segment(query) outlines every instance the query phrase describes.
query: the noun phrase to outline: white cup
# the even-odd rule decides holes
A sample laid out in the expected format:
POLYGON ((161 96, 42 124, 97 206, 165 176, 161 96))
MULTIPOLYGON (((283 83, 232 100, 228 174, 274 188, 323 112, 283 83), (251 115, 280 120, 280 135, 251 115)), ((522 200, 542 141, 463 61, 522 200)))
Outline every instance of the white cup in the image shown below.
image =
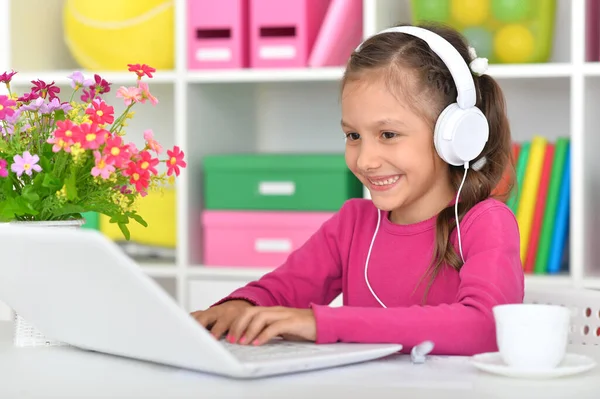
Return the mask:
POLYGON ((570 326, 570 310, 564 306, 539 304, 507 304, 495 306, 493 312, 496 323, 497 344, 501 357, 506 364, 515 368, 527 370, 545 370, 557 367, 565 357, 568 341, 568 337, 570 326))

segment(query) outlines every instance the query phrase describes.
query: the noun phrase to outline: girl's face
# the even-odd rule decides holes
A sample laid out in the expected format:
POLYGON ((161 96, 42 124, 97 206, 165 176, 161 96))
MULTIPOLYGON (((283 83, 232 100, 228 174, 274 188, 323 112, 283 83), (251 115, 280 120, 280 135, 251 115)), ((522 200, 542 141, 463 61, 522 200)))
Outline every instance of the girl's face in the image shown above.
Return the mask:
POLYGON ((369 190, 374 204, 377 208, 391 212, 391 221, 401 224, 414 223, 431 218, 446 206, 453 199, 454 191, 451 186, 448 167, 435 151, 433 141, 433 130, 424 118, 414 113, 408 105, 409 100, 398 95, 394 96, 382 81, 377 80, 361 81, 347 81, 342 93, 342 128, 346 137, 345 159, 349 168, 369 190))

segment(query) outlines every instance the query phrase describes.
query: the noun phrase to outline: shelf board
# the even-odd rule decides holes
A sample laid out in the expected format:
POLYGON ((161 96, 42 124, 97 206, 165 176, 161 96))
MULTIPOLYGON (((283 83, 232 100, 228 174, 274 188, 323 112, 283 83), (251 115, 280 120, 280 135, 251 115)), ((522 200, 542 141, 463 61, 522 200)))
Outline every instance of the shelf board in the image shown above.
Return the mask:
POLYGON ((488 69, 488 74, 495 78, 510 78, 514 79, 527 78, 540 78, 563 77, 570 77, 572 73, 572 65, 569 63, 538 63, 534 64, 491 64, 488 69))
POLYGON ((259 278, 266 273, 273 270, 273 268, 245 267, 221 266, 210 266, 196 265, 188 268, 186 272, 189 277, 223 278, 234 279, 254 280, 259 278))
POLYGON ((328 67, 326 68, 290 68, 268 69, 233 69, 188 71, 187 76, 187 81, 191 83, 249 83, 272 82, 294 82, 317 81, 337 81, 341 79, 343 75, 344 69, 340 67, 328 67))
POLYGON ((573 284, 572 277, 568 274, 547 275, 527 274, 525 276, 525 282, 526 286, 528 285, 545 286, 569 286, 573 284))
POLYGON ((600 289, 600 277, 588 277, 583 280, 583 286, 588 289, 600 289))
MULTIPOLYGON (((53 81, 58 85, 66 85, 72 83, 68 76, 72 74, 73 70, 54 70, 52 71, 24 72, 19 72, 12 78, 11 86, 29 86, 32 80, 42 80, 48 83, 53 81)), ((114 86, 119 85, 131 86, 135 84, 137 76, 132 72, 96 72, 81 70, 86 78, 92 78, 96 73, 106 80, 114 86)), ((145 77, 144 80, 150 85, 158 83, 173 83, 176 79, 176 74, 171 71, 158 71, 153 74, 153 78, 149 78, 145 77)))
POLYGON ((600 76, 600 62, 588 62, 584 64, 583 69, 584 75, 589 76, 600 76))
MULTIPOLYGON (((196 265, 187 269, 187 275, 190 277, 196 277, 215 278, 220 279, 224 278, 229 279, 235 279, 254 280, 273 270, 273 268, 261 267, 245 267, 223 266, 210 266, 196 265)), ((572 285, 572 280, 571 276, 567 274, 549 275, 538 275, 526 274, 525 279, 526 285, 561 286, 572 285)), ((600 288, 600 277, 597 280, 597 287, 600 288)))

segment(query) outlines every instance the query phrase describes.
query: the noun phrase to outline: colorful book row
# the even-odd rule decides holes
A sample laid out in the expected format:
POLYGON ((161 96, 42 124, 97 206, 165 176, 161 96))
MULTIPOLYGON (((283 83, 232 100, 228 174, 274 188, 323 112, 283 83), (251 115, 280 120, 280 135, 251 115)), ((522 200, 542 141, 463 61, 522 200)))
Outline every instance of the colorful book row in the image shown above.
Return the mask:
POLYGON ((571 173, 570 156, 570 138, 560 137, 552 142, 542 136, 536 135, 529 141, 517 142, 513 143, 513 158, 516 175, 516 182, 507 204, 515 214, 520 229, 521 259, 525 272, 531 274, 556 274, 568 267, 568 238, 570 195, 570 177, 571 173))

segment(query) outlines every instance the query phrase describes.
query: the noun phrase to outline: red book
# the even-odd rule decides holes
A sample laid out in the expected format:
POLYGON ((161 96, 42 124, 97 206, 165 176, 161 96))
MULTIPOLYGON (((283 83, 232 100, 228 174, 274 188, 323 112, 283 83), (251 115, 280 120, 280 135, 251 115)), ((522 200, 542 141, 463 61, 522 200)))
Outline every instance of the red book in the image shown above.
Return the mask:
POLYGON ((525 273, 533 273, 535 266, 535 262, 538 250, 538 245, 545 211, 545 207, 552 166, 554 155, 554 144, 548 141, 546 148, 542 169, 534 213, 530 235, 529 244, 525 261, 524 268, 525 273))
POLYGON ((514 168, 519 152, 520 148, 520 144, 516 142, 513 142, 512 147, 512 158, 503 175, 501 179, 497 185, 492 191, 492 196, 505 197, 508 199, 508 194, 510 178, 510 170, 514 168))

